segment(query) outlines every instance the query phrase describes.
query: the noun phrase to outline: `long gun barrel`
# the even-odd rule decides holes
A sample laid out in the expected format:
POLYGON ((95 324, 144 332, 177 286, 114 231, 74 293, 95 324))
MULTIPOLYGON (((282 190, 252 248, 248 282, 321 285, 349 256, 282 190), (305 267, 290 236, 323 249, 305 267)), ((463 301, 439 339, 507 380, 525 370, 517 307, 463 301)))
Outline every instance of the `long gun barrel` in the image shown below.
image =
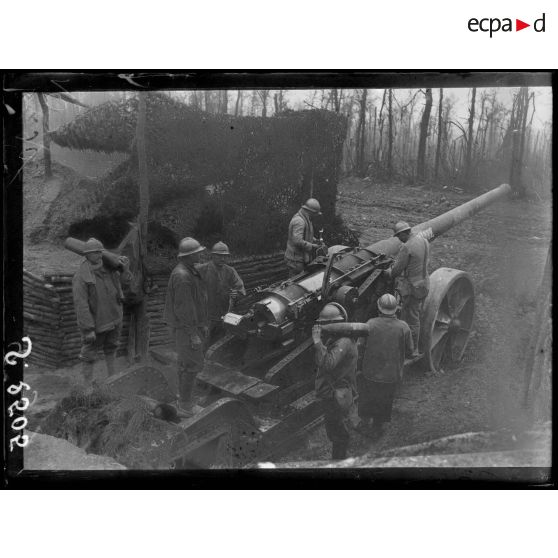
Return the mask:
MULTIPOLYGON (((390 265, 401 246, 400 240, 394 236, 368 246, 337 254, 335 261, 328 262, 323 258, 315 260, 304 273, 297 276, 267 290, 265 297, 254 305, 248 313, 242 316, 230 313, 225 316, 225 327, 234 334, 243 335, 253 335, 270 340, 283 340, 293 335, 296 329, 313 320, 326 299, 338 302, 347 307, 355 304, 381 278, 381 271, 390 265)), ((490 204, 508 195, 511 190, 510 185, 504 184, 437 217, 413 227, 413 233, 422 235, 430 241, 441 235, 490 204)))
MULTIPOLYGON (((506 184, 502 185, 447 212, 432 219, 417 225, 412 228, 412 232, 424 236, 427 240, 431 241, 475 214, 492 203, 508 195, 511 191, 510 185, 506 184)), ((393 237, 375 243, 366 248, 376 253, 380 253, 391 256, 396 255, 401 245, 399 238, 393 237)))

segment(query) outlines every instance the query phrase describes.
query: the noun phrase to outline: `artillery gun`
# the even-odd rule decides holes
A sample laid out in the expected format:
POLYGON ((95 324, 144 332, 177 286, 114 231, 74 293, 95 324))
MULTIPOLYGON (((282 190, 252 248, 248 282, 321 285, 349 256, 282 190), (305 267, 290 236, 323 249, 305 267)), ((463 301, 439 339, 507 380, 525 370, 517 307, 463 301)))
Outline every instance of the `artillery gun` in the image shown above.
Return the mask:
MULTIPOLYGON (((198 387, 203 385, 203 393, 198 395, 198 412, 174 425, 169 424, 169 438, 173 446, 173 459, 169 466, 180 468, 220 466, 239 467, 260 460, 271 460, 283 453, 293 439, 302 435, 322 421, 323 407, 314 395, 314 375, 311 328, 321 308, 328 301, 337 301, 346 308, 352 321, 365 321, 375 315, 377 298, 393 288, 383 271, 390 266, 400 247, 399 238, 391 237, 364 248, 332 247, 327 256, 315 259, 304 272, 288 280, 273 284, 261 292, 261 298, 244 314, 229 312, 223 319, 227 334, 208 349, 204 369, 198 376, 198 387)), ((422 309, 419 346, 427 368, 437 369, 447 360, 458 361, 462 358, 472 326, 474 310, 474 288, 470 275, 463 271, 442 267, 430 274, 430 291, 422 309)), ((175 372, 175 355, 171 348, 159 347, 151 350, 152 364, 140 364, 109 380, 110 388, 124 396, 136 393, 167 403, 177 399, 171 380, 175 372)), ((510 185, 502 185, 446 213, 414 227, 413 233, 422 235, 430 241, 510 192, 510 185)))

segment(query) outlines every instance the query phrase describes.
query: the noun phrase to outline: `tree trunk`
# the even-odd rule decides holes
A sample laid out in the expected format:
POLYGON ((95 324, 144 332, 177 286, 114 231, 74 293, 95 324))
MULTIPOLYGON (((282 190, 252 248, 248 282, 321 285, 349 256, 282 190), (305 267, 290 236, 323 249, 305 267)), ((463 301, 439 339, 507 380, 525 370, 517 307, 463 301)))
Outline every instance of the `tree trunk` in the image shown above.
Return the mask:
POLYGON ((418 149, 417 164, 417 178, 420 180, 424 180, 425 176, 425 165, 426 143, 428 131, 430 115, 433 101, 431 88, 427 88, 425 93, 426 101, 420 125, 420 133, 418 149))
POLYGON ((220 92, 220 111, 223 115, 228 113, 228 90, 223 90, 221 91, 220 92))
POLYGON ((435 164, 434 175, 437 180, 438 176, 439 166, 440 160, 440 156, 442 136, 444 127, 443 124, 443 88, 440 88, 439 92, 440 98, 439 97, 438 116, 438 127, 437 142, 435 158, 435 164))
POLYGON ((373 161, 375 158, 376 140, 377 118, 377 107, 374 107, 374 119, 373 123, 372 140, 372 147, 371 151, 372 159, 373 161))
POLYGON ((37 93, 42 110, 43 130, 43 148, 44 170, 44 175, 47 180, 52 177, 51 156, 50 144, 51 144, 49 133, 49 108, 43 93, 37 93))
POLYGON ((470 183, 472 175, 472 157, 473 135, 475 112, 476 90, 476 86, 472 90, 471 106, 470 106, 468 123, 467 146, 466 156, 465 163, 465 185, 469 190, 471 186, 470 183))
POLYGON ((250 116, 255 116, 256 114, 256 107, 258 103, 259 95, 257 90, 253 90, 252 95, 252 97, 250 107, 250 116))
POLYGON ((340 111, 340 101, 338 91, 337 89, 332 89, 331 92, 332 101, 335 113, 339 113, 340 111))
POLYGON ((357 132, 357 171, 359 176, 364 176, 365 172, 364 152, 365 150, 365 129, 366 111, 367 89, 364 88, 359 103, 360 104, 359 117, 357 132))
MULTIPOLYGON (((139 210, 138 223, 140 238, 140 259, 142 263, 145 260, 147 243, 147 230, 149 199, 149 189, 146 147, 146 97, 147 93, 140 91, 139 93, 138 115, 136 133, 136 142, 138 162, 139 200, 139 210)), ((146 304, 144 299, 143 304, 138 305, 135 315, 136 321, 136 342, 139 349, 140 362, 144 362, 147 358, 149 343, 149 321, 146 309, 146 304)), ((143 270, 143 264, 139 267, 143 270)))
POLYGON ((275 114, 279 114, 285 110, 284 95, 284 90, 280 89, 274 96, 275 114))
POLYGON ((267 115, 267 99, 269 95, 269 91, 267 90, 262 90, 258 93, 262 103, 262 113, 261 115, 264 119, 267 115))
POLYGON ((387 93, 387 89, 384 89, 381 106, 378 118, 379 128, 379 142, 378 149, 376 157, 376 160, 383 162, 384 159, 382 150, 383 138, 384 121, 383 110, 384 110, 387 93))
POLYGON ((242 90, 238 90, 237 95, 237 97, 235 105, 235 111, 234 115, 236 118, 239 114, 239 107, 242 94, 242 90))
POLYGON ((393 121, 392 100, 393 94, 392 89, 389 89, 388 102, 388 158, 388 162, 387 166, 388 172, 389 177, 392 178, 393 174, 392 156, 393 144, 393 121))
POLYGON ((519 196, 522 197, 525 195, 525 189, 522 180, 522 174, 524 151, 526 131, 527 116, 529 111, 529 104, 530 100, 528 87, 524 87, 522 90, 522 109, 520 125, 520 141, 516 173, 517 173, 516 180, 516 189, 519 196))

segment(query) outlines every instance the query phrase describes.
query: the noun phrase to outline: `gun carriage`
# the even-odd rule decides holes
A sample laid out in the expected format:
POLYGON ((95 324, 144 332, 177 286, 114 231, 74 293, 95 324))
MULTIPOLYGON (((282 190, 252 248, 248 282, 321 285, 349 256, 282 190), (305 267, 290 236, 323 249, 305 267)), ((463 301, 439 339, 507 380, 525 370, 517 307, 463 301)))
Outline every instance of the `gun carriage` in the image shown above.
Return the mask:
MULTIPOLYGON (((314 370, 311 328, 323 305, 330 301, 339 302, 347 309, 350 321, 363 322, 376 314, 376 300, 386 292, 392 292, 393 285, 383 272, 390 266, 400 247, 400 242, 395 236, 364 247, 333 246, 326 255, 316 258, 302 274, 262 289, 260 300, 243 314, 230 312, 223 318, 227 334, 207 350, 205 367, 198 377, 198 384, 204 388, 198 400, 198 413, 169 426, 169 439, 173 440, 173 458, 168 467, 236 467, 263 460, 271 460, 283 453, 292 441, 317 425, 323 418, 322 404, 314 396, 314 370)), ((430 274, 430 291, 422 309, 419 349, 424 356, 422 365, 435 370, 449 361, 458 362, 463 356, 472 326, 474 313, 474 288, 470 275, 464 271, 442 267, 430 274)), ((148 396, 164 404, 177 400, 172 385, 175 355, 170 348, 156 348, 151 351, 150 365, 138 365, 109 380, 111 389, 125 396, 134 393, 148 396)), ((422 235, 430 241, 510 192, 510 185, 502 185, 446 213, 414 227, 413 233, 422 235)))

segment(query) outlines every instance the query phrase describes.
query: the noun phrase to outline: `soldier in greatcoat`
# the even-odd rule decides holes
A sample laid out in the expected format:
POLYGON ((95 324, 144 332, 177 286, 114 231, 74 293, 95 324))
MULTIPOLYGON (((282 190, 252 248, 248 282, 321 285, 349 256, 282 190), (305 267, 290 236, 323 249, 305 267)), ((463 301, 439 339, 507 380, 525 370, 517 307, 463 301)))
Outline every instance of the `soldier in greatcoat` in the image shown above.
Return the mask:
POLYGON ((89 384, 93 380, 94 366, 99 350, 104 353, 108 376, 115 375, 115 360, 123 319, 123 297, 122 284, 129 284, 132 278, 127 257, 120 257, 120 268, 110 268, 103 261, 102 253, 105 248, 100 241, 91 237, 85 244, 84 259, 72 280, 72 291, 78 325, 82 338, 80 357, 82 361, 82 372, 85 382, 89 384))
POLYGON ((285 261, 289 271, 289 278, 302 272, 313 258, 318 249, 323 249, 323 244, 319 243, 314 235, 314 227, 313 223, 321 214, 321 208, 317 199, 309 198, 302 206, 300 210, 293 216, 289 224, 287 245, 285 255, 285 261))
POLYGON ((315 360, 317 367, 315 386, 317 397, 323 400, 325 407, 325 427, 328 438, 332 443, 332 459, 345 459, 350 440, 349 427, 349 414, 351 409, 353 398, 356 394, 356 370, 358 355, 357 345, 355 340, 347 336, 334 337, 322 331, 322 326, 332 323, 347 321, 347 314, 344 308, 336 303, 329 303, 324 306, 313 328, 312 334, 315 350, 315 360))
POLYGON ((402 244, 394 263, 388 273, 391 278, 396 280, 396 288, 402 297, 401 317, 410 327, 415 349, 414 356, 418 356, 418 347, 420 331, 420 314, 424 300, 429 293, 429 277, 428 272, 429 246, 428 240, 419 234, 413 234, 409 225, 405 222, 398 222, 394 229, 394 236, 398 237, 402 244))
POLYGON ((222 317, 231 310, 232 306, 239 296, 246 294, 243 281, 234 268, 225 263, 230 256, 229 247, 223 242, 218 242, 211 248, 211 261, 199 267, 206 284, 208 299, 208 312, 210 325, 209 338, 209 344, 214 343, 223 333, 223 326, 222 317))
POLYGON ((205 248, 195 239, 188 237, 180 241, 178 257, 179 262, 173 270, 170 276, 165 300, 164 318, 171 329, 178 358, 178 382, 180 406, 185 413, 193 414, 192 394, 196 376, 203 369, 204 361, 204 350, 208 336, 209 324, 206 285, 197 266, 199 262, 200 254, 205 248))

